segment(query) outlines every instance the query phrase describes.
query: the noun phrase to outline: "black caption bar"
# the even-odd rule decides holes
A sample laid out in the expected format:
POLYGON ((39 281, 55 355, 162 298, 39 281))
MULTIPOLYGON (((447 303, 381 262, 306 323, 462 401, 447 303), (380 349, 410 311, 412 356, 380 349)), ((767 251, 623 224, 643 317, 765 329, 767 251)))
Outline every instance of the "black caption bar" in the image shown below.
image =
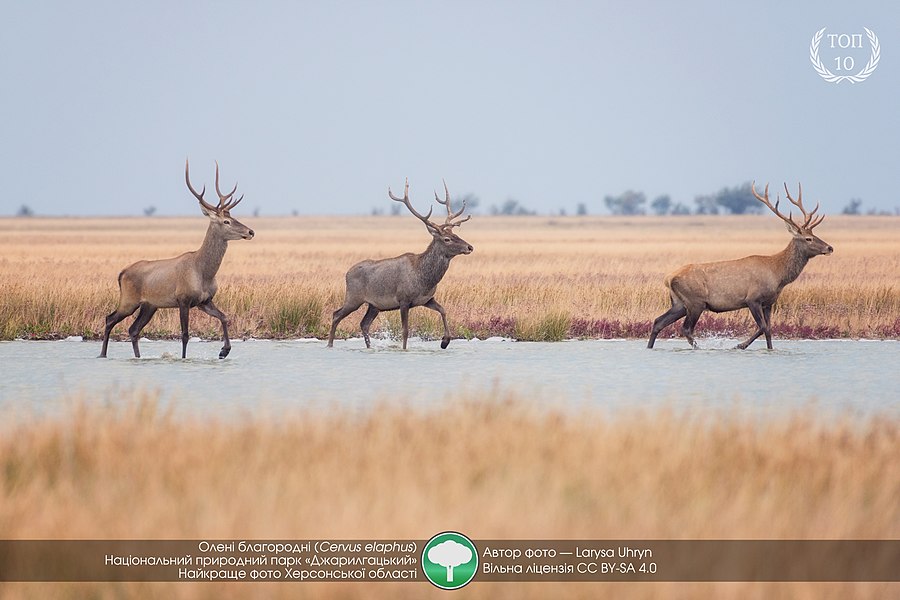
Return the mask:
MULTIPOLYGON (((474 582, 564 581, 900 581, 900 540, 475 540, 478 561, 474 582)), ((0 540, 0 581, 244 581, 392 581, 425 581, 421 562, 424 540, 271 540, 0 540)))

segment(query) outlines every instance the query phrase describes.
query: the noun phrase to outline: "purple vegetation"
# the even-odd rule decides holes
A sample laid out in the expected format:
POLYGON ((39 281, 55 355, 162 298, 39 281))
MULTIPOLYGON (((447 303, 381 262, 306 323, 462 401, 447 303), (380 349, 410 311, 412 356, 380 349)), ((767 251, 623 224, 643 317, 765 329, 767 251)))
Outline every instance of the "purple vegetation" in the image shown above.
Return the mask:
POLYGON ((483 339, 488 337, 497 336, 515 338, 516 323, 516 319, 511 317, 492 316, 488 321, 475 321, 464 324, 466 328, 479 338, 483 339))
POLYGON ((878 330, 878 336, 883 338, 887 338, 900 339, 900 318, 897 318, 892 325, 886 325, 878 330))
MULTIPOLYGON (((568 338, 585 339, 637 339, 649 336, 653 320, 641 321, 623 321, 602 318, 598 319, 572 318, 568 333, 568 338)), ((810 325, 779 322, 773 318, 773 338, 788 339, 836 339, 848 337, 848 332, 837 325, 821 324, 810 325)), ((737 322, 731 318, 707 314, 701 317, 695 331, 700 337, 719 336, 737 338, 748 336, 756 329, 752 322, 737 322)), ((492 316, 490 319, 466 323, 465 327, 476 336, 482 339, 493 336, 516 338, 516 319, 511 317, 492 316)), ((891 324, 882 326, 869 333, 873 337, 887 339, 900 339, 900 317, 891 324)), ((681 320, 663 330, 660 335, 661 340, 681 337, 681 320)))
POLYGON ((611 339, 616 338, 640 338, 650 334, 651 322, 624 322, 615 320, 601 319, 594 320, 575 318, 570 321, 569 337, 580 338, 611 339))
POLYGON ((837 326, 820 324, 814 326, 798 324, 779 324, 775 323, 772 328, 773 337, 777 337, 799 339, 830 339, 846 337, 846 333, 841 331, 837 326))

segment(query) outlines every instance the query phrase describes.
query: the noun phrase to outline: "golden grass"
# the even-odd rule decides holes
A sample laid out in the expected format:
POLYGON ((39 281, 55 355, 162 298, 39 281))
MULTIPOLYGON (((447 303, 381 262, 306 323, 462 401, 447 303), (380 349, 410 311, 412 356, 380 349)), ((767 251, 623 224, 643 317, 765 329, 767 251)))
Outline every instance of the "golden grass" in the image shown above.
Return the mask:
MULTIPOLYGON (((779 252, 790 237, 772 216, 641 218, 518 217, 512 218, 477 216, 459 231, 475 248, 473 255, 455 258, 436 296, 447 309, 454 336, 508 335, 524 339, 552 340, 567 337, 643 337, 654 318, 669 308, 663 277, 682 264, 779 252)), ((0 339, 100 335, 105 315, 113 310, 118 296, 117 272, 135 260, 169 257, 198 248, 207 227, 203 218, 37 219, 0 218, 0 339)), ((252 242, 232 242, 219 274, 218 306, 232 319, 234 336, 283 337, 327 335, 331 312, 343 302, 345 271, 357 261, 423 251, 430 239, 416 220, 405 217, 245 218, 259 234, 252 242)), ((776 337, 900 337, 900 229, 897 218, 833 216, 816 231, 836 248, 834 256, 813 258, 798 281, 786 288, 773 318, 776 337)), ((743 334, 752 322, 746 310, 701 320, 698 332, 743 334)), ((178 336, 177 311, 161 311, 144 331, 148 337, 178 336)), ((441 328, 435 312, 416 308, 410 321, 415 334, 438 336, 441 328)), ((194 310, 192 332, 207 338, 219 337, 218 322, 194 310)), ((375 328, 391 331, 399 329, 399 315, 387 312, 376 319, 375 328)), ((361 311, 342 322, 340 335, 357 335, 361 311)), ((123 339, 129 319, 114 331, 123 339)))
MULTIPOLYGON (((900 537, 900 426, 896 420, 816 419, 812 411, 761 423, 735 415, 698 417, 664 412, 606 417, 597 412, 556 412, 510 397, 462 397, 425 412, 394 404, 371 411, 302 412, 219 421, 168 415, 151 397, 138 393, 129 402, 119 398, 112 406, 78 401, 61 416, 7 421, 0 433, 0 539, 423 539, 451 527, 479 539, 823 539, 888 539, 900 537)), ((514 598, 620 596, 624 597, 827 598, 885 597, 894 584, 581 584, 561 585, 476 583, 466 588, 466 597, 514 598)), ((209 598, 322 596, 330 598, 439 596, 428 584, 304 585, 169 584, 0 585, 2 598, 209 598)))

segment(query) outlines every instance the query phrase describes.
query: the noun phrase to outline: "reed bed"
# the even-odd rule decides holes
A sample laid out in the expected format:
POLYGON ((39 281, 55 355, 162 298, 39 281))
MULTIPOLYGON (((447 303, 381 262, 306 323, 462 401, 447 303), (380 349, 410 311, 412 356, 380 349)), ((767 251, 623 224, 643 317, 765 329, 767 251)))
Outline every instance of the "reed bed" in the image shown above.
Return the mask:
MULTIPOLYGON (((556 340, 575 337, 644 337, 653 319, 669 307, 663 277, 681 264, 779 252, 790 239, 779 222, 770 216, 633 218, 593 217, 476 217, 459 231, 475 248, 473 255, 455 258, 436 295, 448 310, 453 335, 461 337, 502 335, 524 340, 556 340)), ((207 226, 203 218, 29 219, 0 218, 0 339, 49 339, 79 334, 89 340, 101 334, 104 316, 113 310, 118 297, 116 278, 120 270, 135 260, 165 258, 199 247, 207 226)), ((423 251, 431 239, 415 219, 400 217, 245 218, 259 234, 251 241, 232 242, 219 273, 216 303, 231 318, 233 337, 325 337, 333 312, 343 301, 345 271, 357 261, 423 251)), ((833 256, 813 258, 798 281, 787 287, 772 317, 775 337, 900 338, 900 227, 896 218, 833 216, 817 232, 836 248, 833 256)), ((699 335, 745 335, 753 323, 746 311, 716 315, 706 314, 698 326, 699 335)), ((412 312, 411 327, 413 335, 440 337, 439 315, 421 307, 412 312)), ((178 337, 177 311, 161 311, 143 332, 146 337, 178 337)), ((220 336, 218 322, 194 310, 191 333, 208 339, 220 336)), ((376 321, 373 329, 389 336, 399 329, 399 315, 385 312, 376 321)), ((362 310, 342 322, 338 335, 357 335, 362 310)), ((124 340, 128 319, 115 330, 116 337, 124 340)), ((677 327, 669 327, 662 336, 677 335, 677 327)))
MULTIPOLYGON (((451 527, 481 539, 890 539, 900 537, 900 424, 892 419, 817 418, 813 409, 765 422, 740 416, 739 411, 701 416, 665 411, 608 416, 596 411, 558 411, 540 402, 504 395, 458 397, 425 411, 393 404, 361 413, 348 410, 249 415, 241 419, 190 418, 164 409, 151 394, 138 392, 128 398, 72 400, 69 409, 54 417, 9 419, 0 429, 0 538, 11 539, 422 539, 451 527)), ((103 584, 0 584, 2 598, 274 598, 437 597, 443 593, 425 584, 103 584)), ((475 584, 465 590, 465 597, 515 598, 615 596, 633 598, 880 598, 898 590, 896 584, 729 583, 725 584, 475 584)))

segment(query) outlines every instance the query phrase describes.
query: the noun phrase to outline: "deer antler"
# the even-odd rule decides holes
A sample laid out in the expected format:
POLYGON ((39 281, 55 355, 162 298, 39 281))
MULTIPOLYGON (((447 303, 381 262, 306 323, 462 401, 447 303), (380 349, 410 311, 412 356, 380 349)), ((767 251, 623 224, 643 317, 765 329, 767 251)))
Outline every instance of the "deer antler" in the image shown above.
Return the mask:
POLYGON ((805 219, 801 228, 810 231, 824 220, 825 215, 823 215, 816 217, 815 214, 819 208, 819 203, 816 204, 815 208, 808 213, 803 206, 802 201, 802 187, 800 183, 798 183, 798 197, 796 202, 791 196, 786 184, 785 182, 784 187, 789 201, 800 209, 805 219))
POLYGON ((216 160, 216 169, 215 186, 217 194, 219 197, 219 209, 223 212, 228 212, 233 208, 243 199, 243 195, 234 202, 229 201, 236 191, 237 183, 235 185, 233 189, 229 194, 223 195, 219 187, 219 166, 216 160))
POLYGON ((462 215, 466 207, 466 200, 464 196, 461 209, 453 214, 451 207, 451 200, 448 188, 445 180, 442 179, 445 190, 445 200, 442 201, 435 190, 435 199, 438 203, 446 206, 448 215, 444 224, 445 226, 449 225, 451 228, 459 226, 471 218, 471 215, 455 223, 451 222, 455 219, 462 215))
POLYGON ((192 186, 189 179, 189 162, 186 158, 185 179, 187 186, 191 192, 197 199, 204 208, 210 211, 216 212, 217 208, 206 202, 203 197, 205 193, 205 185, 200 193, 197 193, 195 189, 192 186))
POLYGON ((792 219, 792 215, 786 216, 777 209, 780 203, 780 198, 777 198, 774 206, 770 203, 768 196, 768 182, 764 192, 764 197, 760 196, 755 189, 755 179, 751 186, 752 192, 755 197, 764 204, 775 214, 784 221, 792 225, 797 228, 801 227, 792 219))
POLYGON ((403 199, 394 196, 389 186, 388 192, 389 196, 392 200, 400 202, 404 204, 412 214, 427 225, 431 225, 433 227, 437 227, 429 221, 433 207, 430 207, 428 214, 424 217, 413 208, 410 202, 408 195, 409 183, 408 185, 408 177, 405 182, 404 195, 403 199))

